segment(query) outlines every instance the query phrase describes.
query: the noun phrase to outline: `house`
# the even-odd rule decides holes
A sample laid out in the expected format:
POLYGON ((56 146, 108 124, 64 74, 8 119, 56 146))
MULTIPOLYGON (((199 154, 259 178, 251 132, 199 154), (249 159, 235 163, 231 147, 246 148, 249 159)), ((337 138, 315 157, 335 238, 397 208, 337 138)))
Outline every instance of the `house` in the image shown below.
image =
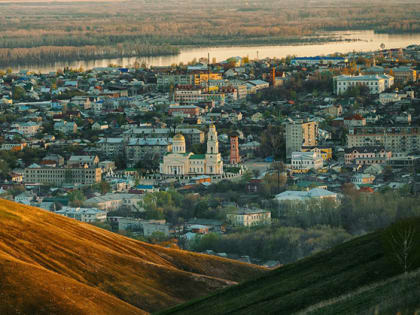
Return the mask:
POLYGON ((75 122, 59 121, 55 123, 54 124, 54 130, 61 132, 65 134, 76 133, 77 131, 77 125, 75 122))
POLYGON ((354 174, 356 175, 352 176, 351 181, 353 184, 358 185, 372 184, 375 179, 375 176, 370 174, 354 174))
POLYGON ((97 122, 96 122, 92 125, 91 129, 96 131, 105 130, 109 128, 108 124, 101 124, 97 122))
POLYGON ((33 192, 29 191, 24 191, 26 192, 23 192, 14 197, 14 201, 22 204, 29 205, 30 205, 31 201, 33 201, 36 196, 33 192))
POLYGON ((245 209, 237 212, 229 213, 225 216, 227 221, 234 226, 244 226, 248 227, 260 225, 271 224, 271 212, 269 211, 259 209, 253 210, 249 209, 245 209))

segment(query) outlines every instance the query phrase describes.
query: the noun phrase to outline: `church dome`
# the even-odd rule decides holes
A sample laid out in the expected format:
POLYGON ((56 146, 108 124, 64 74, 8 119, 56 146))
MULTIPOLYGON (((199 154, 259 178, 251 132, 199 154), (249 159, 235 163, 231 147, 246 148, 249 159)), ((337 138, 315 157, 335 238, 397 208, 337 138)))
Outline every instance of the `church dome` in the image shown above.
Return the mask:
POLYGON ((181 134, 176 134, 173 139, 174 140, 179 140, 177 141, 181 140, 185 140, 184 136, 181 134))

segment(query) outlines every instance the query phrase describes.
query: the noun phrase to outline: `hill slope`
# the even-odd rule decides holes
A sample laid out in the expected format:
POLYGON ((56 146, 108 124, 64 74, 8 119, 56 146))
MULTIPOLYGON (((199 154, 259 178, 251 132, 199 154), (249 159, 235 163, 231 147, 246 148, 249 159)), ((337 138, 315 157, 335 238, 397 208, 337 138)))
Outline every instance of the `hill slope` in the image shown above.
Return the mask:
MULTIPOLYGON (((221 290, 207 297, 192 301, 161 312, 161 314, 199 314, 211 310, 211 314, 291 314, 300 312, 305 313, 310 307, 318 304, 313 310, 315 314, 361 314, 357 311, 353 312, 353 308, 350 304, 355 302, 342 297, 346 294, 351 294, 356 297, 365 298, 360 300, 360 309, 364 310, 363 303, 367 307, 376 307, 373 299, 367 299, 369 295, 355 292, 364 286, 373 285, 370 292, 375 296, 382 287, 385 297, 392 295, 391 286, 378 285, 379 282, 389 280, 401 271, 400 267, 391 261, 386 254, 386 249, 384 241, 384 230, 354 239, 337 247, 267 273, 259 278, 221 290), (348 308, 340 303, 341 299, 348 302, 348 308)), ((420 230, 420 219, 413 219, 418 234, 420 230)), ((415 285, 414 279, 411 285, 415 285)))
POLYGON ((80 314, 87 313, 113 314, 117 313, 124 314, 148 312, 160 310, 167 307, 209 294, 213 291, 261 274, 266 270, 254 266, 225 259, 157 246, 137 241, 39 209, 0 199, 0 280, 0 298, 8 303, 0 303, 0 314, 6 314, 12 312, 32 313, 34 307, 40 308, 40 313, 80 314))

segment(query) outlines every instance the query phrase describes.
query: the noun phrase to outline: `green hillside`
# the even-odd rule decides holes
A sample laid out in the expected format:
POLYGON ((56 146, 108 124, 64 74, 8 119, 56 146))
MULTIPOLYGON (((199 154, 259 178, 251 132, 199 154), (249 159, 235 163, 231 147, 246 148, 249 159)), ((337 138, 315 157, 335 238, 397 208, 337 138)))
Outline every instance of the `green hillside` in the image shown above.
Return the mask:
MULTIPOLYGON (((391 227, 350 241, 332 249, 283 267, 279 268, 260 277, 229 288, 218 291, 206 297, 182 304, 162 312, 159 314, 280 314, 307 313, 310 309, 316 314, 360 314, 361 310, 378 309, 386 302, 380 297, 397 296, 393 292, 393 285, 400 285, 401 292, 409 291, 415 295, 420 285, 417 274, 410 274, 402 279, 412 279, 404 281, 395 276, 402 273, 402 265, 394 259, 400 249, 392 249, 389 245, 390 236, 394 236, 410 227, 415 232, 412 237, 414 241, 409 253, 410 265, 412 269, 419 267, 420 219, 416 218, 391 227), (365 287, 365 292, 361 289, 365 287)), ((387 300, 390 304, 382 306, 388 310, 396 310, 414 309, 420 302, 407 296, 407 305, 397 305, 404 300, 397 298, 395 302, 387 300)))

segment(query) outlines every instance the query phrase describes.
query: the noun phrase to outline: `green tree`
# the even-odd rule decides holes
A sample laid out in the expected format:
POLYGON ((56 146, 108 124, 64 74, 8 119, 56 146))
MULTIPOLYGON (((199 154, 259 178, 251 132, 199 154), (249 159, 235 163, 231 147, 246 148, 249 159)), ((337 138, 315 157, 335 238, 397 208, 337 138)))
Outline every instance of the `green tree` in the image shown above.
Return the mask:
POLYGON ((23 88, 19 86, 14 86, 12 92, 12 96, 13 100, 18 100, 16 101, 22 100, 25 96, 26 93, 24 88, 23 88))
POLYGON ((77 207, 81 207, 86 198, 82 190, 73 190, 69 195, 69 201, 71 206, 77 207))

